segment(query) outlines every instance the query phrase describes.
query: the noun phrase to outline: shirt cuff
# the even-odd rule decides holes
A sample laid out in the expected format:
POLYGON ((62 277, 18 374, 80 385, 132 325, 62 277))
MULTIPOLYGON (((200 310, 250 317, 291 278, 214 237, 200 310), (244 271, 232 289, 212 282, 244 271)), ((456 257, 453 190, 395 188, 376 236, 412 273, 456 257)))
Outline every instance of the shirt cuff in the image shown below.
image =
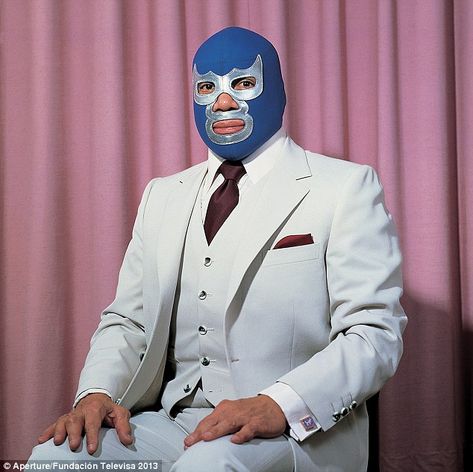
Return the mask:
POLYGON ((74 401, 73 406, 74 409, 81 399, 82 399, 86 396, 93 393, 101 393, 105 394, 111 398, 113 401, 112 395, 106 389, 98 388, 91 388, 85 390, 78 395, 74 401))
POLYGON ((321 427, 317 420, 302 398, 288 385, 281 382, 278 382, 259 392, 270 397, 279 405, 283 412, 289 425, 290 429, 289 433, 292 438, 298 441, 302 441, 321 429, 321 427))

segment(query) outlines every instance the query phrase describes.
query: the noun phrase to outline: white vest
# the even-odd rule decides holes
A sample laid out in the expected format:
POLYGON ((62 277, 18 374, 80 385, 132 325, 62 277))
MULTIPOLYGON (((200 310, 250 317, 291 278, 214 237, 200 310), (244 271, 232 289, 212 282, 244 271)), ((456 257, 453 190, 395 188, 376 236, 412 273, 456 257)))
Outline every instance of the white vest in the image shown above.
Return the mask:
POLYGON ((200 204, 201 198, 200 192, 193 209, 185 240, 185 244, 181 260, 180 275, 174 303, 168 350, 167 377, 168 381, 164 387, 161 402, 165 410, 169 411, 178 402, 183 406, 199 406, 193 404, 195 390, 200 379, 204 396, 214 406, 224 399, 236 399, 237 395, 231 377, 229 365, 233 360, 227 357, 224 327, 224 312, 227 295, 227 281, 229 280, 236 251, 245 222, 244 218, 261 189, 260 184, 248 190, 244 200, 239 203, 217 233, 209 246, 206 240, 202 221, 200 204))

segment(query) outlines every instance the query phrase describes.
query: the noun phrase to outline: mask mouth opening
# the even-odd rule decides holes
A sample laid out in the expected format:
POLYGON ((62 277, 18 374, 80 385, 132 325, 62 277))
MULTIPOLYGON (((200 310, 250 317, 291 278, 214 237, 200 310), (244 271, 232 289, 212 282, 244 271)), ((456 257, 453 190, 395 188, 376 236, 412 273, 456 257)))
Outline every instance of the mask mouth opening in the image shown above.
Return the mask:
POLYGON ((236 100, 239 108, 235 110, 221 111, 212 111, 213 104, 206 105, 206 118, 205 126, 206 132, 210 140, 215 144, 224 145, 234 144, 244 140, 253 132, 253 119, 248 112, 249 108, 247 102, 236 100))
POLYGON ((212 128, 215 133, 221 135, 229 135, 241 132, 245 128, 245 124, 244 120, 240 119, 223 119, 225 120, 220 120, 213 123, 212 128))

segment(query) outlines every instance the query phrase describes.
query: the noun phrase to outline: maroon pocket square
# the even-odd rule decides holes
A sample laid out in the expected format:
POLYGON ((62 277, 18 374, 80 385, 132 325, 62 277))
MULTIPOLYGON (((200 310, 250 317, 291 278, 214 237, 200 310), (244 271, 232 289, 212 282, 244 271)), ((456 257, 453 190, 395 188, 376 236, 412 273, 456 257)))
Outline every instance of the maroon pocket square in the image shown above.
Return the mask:
POLYGON ((273 249, 277 249, 293 247, 306 245, 314 243, 313 238, 311 234, 302 234, 300 235, 290 235, 283 238, 276 243, 273 249))

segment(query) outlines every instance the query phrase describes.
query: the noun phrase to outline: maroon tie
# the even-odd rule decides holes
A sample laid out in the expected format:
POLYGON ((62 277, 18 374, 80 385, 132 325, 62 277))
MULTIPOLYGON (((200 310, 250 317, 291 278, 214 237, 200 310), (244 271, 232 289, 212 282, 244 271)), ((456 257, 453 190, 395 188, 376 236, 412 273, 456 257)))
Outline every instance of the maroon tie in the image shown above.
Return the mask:
POLYGON ((243 164, 239 161, 224 161, 220 166, 218 172, 222 174, 225 180, 215 191, 212 195, 209 202, 204 225, 205 232, 208 244, 210 244, 215 235, 238 203, 239 197, 239 192, 237 184, 240 179, 246 172, 243 164))

